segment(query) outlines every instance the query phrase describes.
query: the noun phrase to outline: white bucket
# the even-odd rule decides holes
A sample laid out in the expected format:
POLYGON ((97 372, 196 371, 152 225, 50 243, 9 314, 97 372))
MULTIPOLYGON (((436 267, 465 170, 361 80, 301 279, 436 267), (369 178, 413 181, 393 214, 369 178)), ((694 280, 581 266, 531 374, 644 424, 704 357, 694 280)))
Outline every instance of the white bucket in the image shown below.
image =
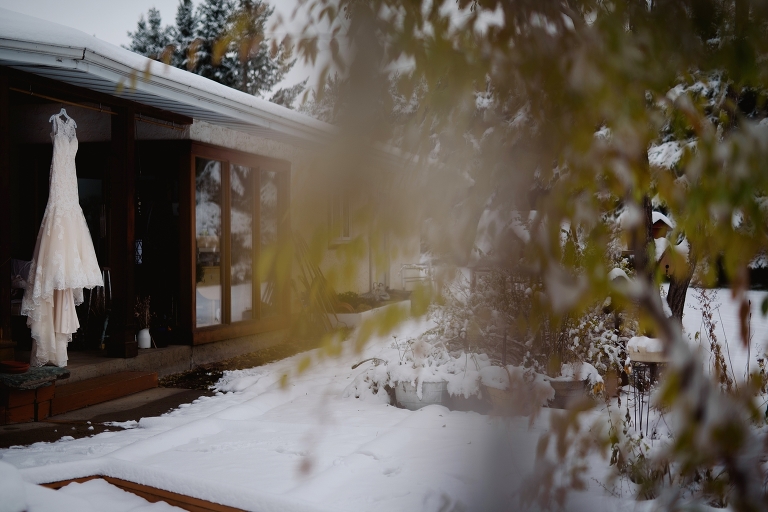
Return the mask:
POLYGON ((138 348, 142 349, 146 349, 151 348, 151 337, 148 327, 139 331, 137 337, 138 344, 138 348))

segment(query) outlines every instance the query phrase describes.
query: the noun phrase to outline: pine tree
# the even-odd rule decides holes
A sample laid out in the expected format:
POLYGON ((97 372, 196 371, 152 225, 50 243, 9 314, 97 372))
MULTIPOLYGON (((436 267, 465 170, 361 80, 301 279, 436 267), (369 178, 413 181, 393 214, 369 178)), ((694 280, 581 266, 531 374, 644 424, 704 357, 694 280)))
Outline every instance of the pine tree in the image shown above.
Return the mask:
POLYGON ((314 91, 311 92, 311 98, 306 101, 299 106, 298 111, 320 120, 328 123, 335 124, 338 120, 338 115, 341 108, 345 90, 348 89, 348 83, 335 73, 329 76, 323 87, 323 92, 319 94, 314 91))
MULTIPOLYGON (((260 0, 205 0, 194 10, 192 0, 179 0, 175 27, 162 27, 160 13, 154 8, 148 11, 146 20, 141 16, 135 32, 128 32, 132 40, 129 50, 158 60, 170 57, 173 65, 252 95, 261 95, 271 90, 295 64, 291 49, 281 44, 270 44, 264 33, 267 22, 274 9, 260 0)), ((272 96, 271 101, 289 107, 305 87, 306 81, 278 90, 272 96)))
POLYGON ((195 73, 228 86, 237 88, 238 82, 237 58, 225 37, 229 32, 229 23, 232 18, 233 4, 231 0, 205 0, 198 8, 199 25, 197 34, 199 42, 197 49, 195 73))
MULTIPOLYGON (((274 9, 261 0, 240 0, 231 22, 228 40, 231 49, 237 56, 238 89, 249 94, 258 95, 270 90, 281 80, 294 64, 291 49, 280 45, 273 45, 272 51, 265 36, 266 24, 274 9)), ((276 102, 284 102, 289 105, 305 87, 300 83, 276 92, 273 97, 276 102)))
POLYGON ((269 101, 286 107, 291 108, 297 98, 305 89, 308 79, 308 78, 292 86, 278 89, 272 96, 269 101))
POLYGON ((137 24, 137 28, 135 32, 128 32, 129 37, 133 40, 128 48, 130 50, 155 60, 165 60, 165 58, 170 56, 168 47, 171 43, 171 36, 169 27, 163 28, 160 12, 154 8, 150 8, 148 12, 146 22, 143 14, 140 18, 137 24))
POLYGON ((195 49, 196 33, 198 25, 198 20, 195 14, 192 0, 180 0, 176 16, 176 26, 172 28, 174 43, 176 47, 172 63, 176 67, 188 70, 194 70, 196 62, 196 53, 195 49))

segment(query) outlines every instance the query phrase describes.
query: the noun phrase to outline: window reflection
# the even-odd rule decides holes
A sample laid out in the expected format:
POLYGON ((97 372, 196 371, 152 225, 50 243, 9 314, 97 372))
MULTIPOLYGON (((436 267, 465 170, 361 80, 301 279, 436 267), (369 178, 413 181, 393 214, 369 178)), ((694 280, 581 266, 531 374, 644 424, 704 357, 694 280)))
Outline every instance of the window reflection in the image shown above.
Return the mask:
POLYGON ((221 303, 221 240, 222 234, 221 225, 221 162, 197 157, 195 161, 196 174, 195 187, 196 254, 196 327, 222 324, 221 303))
POLYGON ((260 174, 260 264, 259 263, 261 281, 260 288, 261 304, 260 308, 261 318, 273 316, 278 313, 278 294, 276 288, 276 272, 278 241, 277 233, 278 229, 278 187, 277 172, 262 170, 260 174))
POLYGON ((235 322, 255 318, 252 306, 253 288, 253 243, 254 183, 255 173, 248 167, 233 164, 230 169, 230 195, 231 269, 231 321, 235 322))

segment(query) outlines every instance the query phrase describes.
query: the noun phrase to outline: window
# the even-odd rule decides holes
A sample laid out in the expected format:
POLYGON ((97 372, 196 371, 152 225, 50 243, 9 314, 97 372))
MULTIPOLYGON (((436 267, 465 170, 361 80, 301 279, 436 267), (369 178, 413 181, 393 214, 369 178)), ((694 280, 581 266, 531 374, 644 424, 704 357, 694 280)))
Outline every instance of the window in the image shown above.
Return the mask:
POLYGON ((330 239, 332 243, 342 243, 350 240, 350 215, 348 194, 340 192, 333 195, 330 202, 329 209, 329 225, 330 239))
POLYGON ((194 207, 193 212, 195 261, 193 320, 193 341, 199 343, 243 335, 270 329, 276 320, 287 318, 287 286, 282 286, 288 274, 278 271, 284 266, 285 252, 280 253, 289 228, 287 221, 288 163, 195 143, 193 147, 192 163, 194 171, 194 207))
POLYGON ((196 327, 208 326, 222 323, 222 308, 221 255, 222 229, 221 208, 222 204, 221 183, 222 162, 197 157, 195 161, 195 225, 197 257, 196 274, 196 327))

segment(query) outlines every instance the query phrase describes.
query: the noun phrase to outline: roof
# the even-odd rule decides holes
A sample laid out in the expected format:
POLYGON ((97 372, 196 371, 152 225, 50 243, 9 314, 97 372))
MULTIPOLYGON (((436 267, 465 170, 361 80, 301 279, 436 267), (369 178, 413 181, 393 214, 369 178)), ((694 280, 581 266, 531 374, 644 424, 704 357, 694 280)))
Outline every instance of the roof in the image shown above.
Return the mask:
POLYGON ((684 238, 678 245, 674 245, 666 238, 661 237, 654 240, 655 254, 655 261, 659 262, 662 258, 665 252, 671 247, 679 254, 687 260, 690 249, 689 242, 684 238))
POLYGON ((670 229, 674 229, 674 222, 670 220, 667 216, 662 213, 657 211, 652 211, 652 224, 656 224, 657 222, 661 222, 668 226, 670 229))
POLYGON ((261 137, 289 142, 320 142, 336 131, 333 126, 263 99, 241 92, 192 73, 163 64, 101 40, 76 29, 0 8, 0 66, 6 66, 73 85, 108 94, 261 137), (126 86, 118 93, 118 84, 126 86), (134 80, 136 87, 128 87, 134 80), (151 72, 145 79, 145 70, 151 72))

